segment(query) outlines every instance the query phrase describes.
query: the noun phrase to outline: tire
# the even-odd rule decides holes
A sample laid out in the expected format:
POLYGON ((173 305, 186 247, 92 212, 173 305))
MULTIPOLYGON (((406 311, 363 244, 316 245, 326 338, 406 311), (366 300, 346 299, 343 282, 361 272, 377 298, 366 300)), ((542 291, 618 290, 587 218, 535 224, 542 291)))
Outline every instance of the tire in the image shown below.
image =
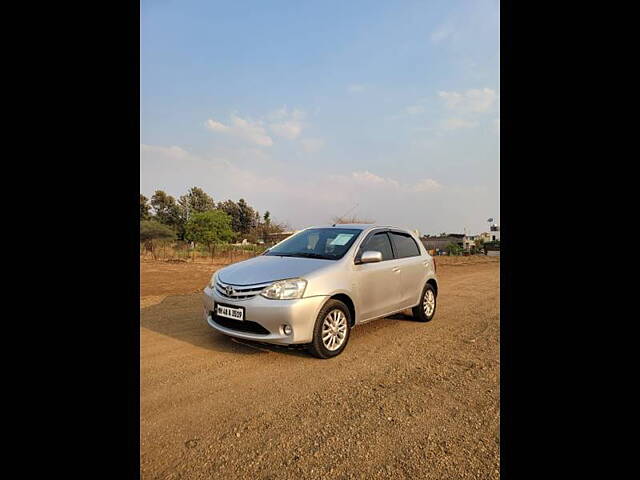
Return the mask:
POLYGON ((317 317, 314 328, 313 339, 311 343, 308 347, 308 351, 314 356, 318 358, 325 359, 337 356, 342 352, 348 343, 351 327, 351 316, 349 310, 345 304, 338 300, 329 300, 320 311, 317 317), (327 339, 323 342, 323 332, 327 339), (331 349, 332 343, 337 346, 331 349), (335 342, 341 342, 338 346, 335 342))
POLYGON ((423 289, 421 295, 420 299, 420 303, 416 306, 412 308, 413 317, 418 321, 423 322, 428 322, 432 319, 435 314, 436 310, 437 302, 436 303, 437 298, 435 290, 433 286, 428 282, 423 289), (429 297, 433 298, 432 299, 432 308, 427 308, 426 303, 429 297), (426 313, 430 311, 430 313, 426 313))

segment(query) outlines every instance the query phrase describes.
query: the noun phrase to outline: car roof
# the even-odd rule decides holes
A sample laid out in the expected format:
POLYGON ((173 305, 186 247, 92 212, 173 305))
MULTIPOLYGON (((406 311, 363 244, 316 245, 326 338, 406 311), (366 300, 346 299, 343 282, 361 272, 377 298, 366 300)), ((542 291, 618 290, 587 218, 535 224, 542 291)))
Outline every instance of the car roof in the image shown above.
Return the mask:
POLYGON ((365 230, 371 230, 381 228, 385 228, 398 230, 410 233, 410 230, 400 227, 390 225, 370 224, 332 224, 330 225, 320 225, 309 227, 307 228, 345 228, 365 230))

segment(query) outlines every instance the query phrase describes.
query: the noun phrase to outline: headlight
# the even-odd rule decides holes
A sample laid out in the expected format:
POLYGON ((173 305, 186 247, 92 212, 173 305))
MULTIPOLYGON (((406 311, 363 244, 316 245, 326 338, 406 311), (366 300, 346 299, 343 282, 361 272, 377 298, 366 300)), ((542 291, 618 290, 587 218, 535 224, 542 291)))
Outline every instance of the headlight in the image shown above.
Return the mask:
POLYGON ((264 289, 261 293, 262 296, 269 299, 295 299, 300 298, 303 296, 307 283, 307 281, 303 279, 289 279, 276 282, 264 289))

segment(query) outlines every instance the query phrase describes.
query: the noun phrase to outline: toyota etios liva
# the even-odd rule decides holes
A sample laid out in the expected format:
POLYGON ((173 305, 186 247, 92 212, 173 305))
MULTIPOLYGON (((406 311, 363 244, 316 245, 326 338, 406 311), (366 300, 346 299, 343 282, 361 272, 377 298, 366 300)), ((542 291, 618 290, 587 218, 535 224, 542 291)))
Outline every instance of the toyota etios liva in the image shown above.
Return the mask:
POLYGON ((412 308, 414 318, 423 322, 431 320, 435 313, 438 288, 434 261, 417 238, 406 230, 386 226, 344 225, 314 227, 303 230, 272 247, 258 257, 230 265, 217 271, 204 291, 204 316, 209 325, 220 332, 238 338, 284 345, 304 344, 315 357, 328 358, 341 354, 348 342, 351 328, 358 324, 412 308))

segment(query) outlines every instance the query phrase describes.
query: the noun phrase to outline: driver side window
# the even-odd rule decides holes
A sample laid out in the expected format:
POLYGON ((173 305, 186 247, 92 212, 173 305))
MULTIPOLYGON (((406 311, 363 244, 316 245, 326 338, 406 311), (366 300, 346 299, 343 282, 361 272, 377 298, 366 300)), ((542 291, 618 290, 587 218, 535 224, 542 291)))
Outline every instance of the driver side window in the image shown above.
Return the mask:
POLYGON ((390 241, 388 236, 386 232, 380 232, 375 234, 367 240, 362 249, 362 252, 367 251, 378 251, 382 253, 382 261, 389 260, 393 259, 393 253, 390 241))

